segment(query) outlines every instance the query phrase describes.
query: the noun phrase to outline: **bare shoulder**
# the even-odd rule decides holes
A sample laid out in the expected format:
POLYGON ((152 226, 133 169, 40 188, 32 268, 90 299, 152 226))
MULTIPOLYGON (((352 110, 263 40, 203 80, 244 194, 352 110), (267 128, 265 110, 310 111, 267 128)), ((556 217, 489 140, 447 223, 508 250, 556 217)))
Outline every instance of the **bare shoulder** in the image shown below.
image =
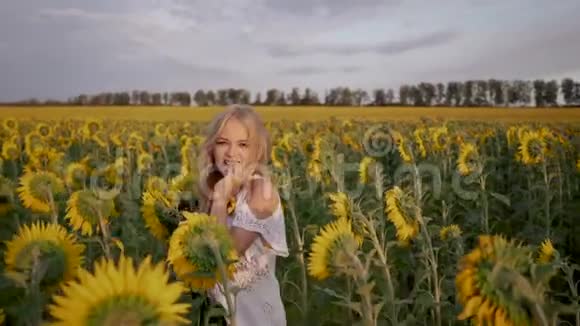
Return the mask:
POLYGON ((271 180, 264 178, 260 178, 252 180, 250 188, 250 195, 248 201, 248 205, 250 209, 258 219, 263 219, 271 216, 276 210, 279 204, 280 199, 276 187, 271 180))

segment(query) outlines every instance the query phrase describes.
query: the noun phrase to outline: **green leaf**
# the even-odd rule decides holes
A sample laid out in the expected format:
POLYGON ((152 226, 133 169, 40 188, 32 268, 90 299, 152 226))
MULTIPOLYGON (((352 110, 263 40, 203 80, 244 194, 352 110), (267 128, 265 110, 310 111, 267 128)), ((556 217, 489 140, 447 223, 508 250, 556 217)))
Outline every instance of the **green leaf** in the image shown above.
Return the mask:
POLYGON ((434 302, 433 298, 431 294, 427 292, 422 292, 417 295, 415 302, 415 304, 420 307, 427 308, 428 308, 432 306, 434 302))
POLYGON ((362 315, 362 306, 360 302, 335 302, 333 303, 339 306, 346 307, 356 312, 360 315, 362 315))
POLYGON ((552 264, 534 264, 531 269, 532 282, 535 284, 541 283, 542 284, 548 284, 548 283, 552 277, 556 274, 556 270, 552 264))
POLYGON ((505 195, 494 192, 489 192, 490 195, 496 199, 500 201, 504 204, 509 207, 511 206, 511 202, 510 198, 505 195))

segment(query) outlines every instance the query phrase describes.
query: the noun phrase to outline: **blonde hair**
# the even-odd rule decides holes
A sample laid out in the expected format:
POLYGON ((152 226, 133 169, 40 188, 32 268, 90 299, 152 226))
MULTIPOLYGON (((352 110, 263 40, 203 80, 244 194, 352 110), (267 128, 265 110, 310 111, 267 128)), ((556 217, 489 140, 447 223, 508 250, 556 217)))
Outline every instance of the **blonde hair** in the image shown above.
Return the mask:
POLYGON ((269 161, 271 148, 270 135, 262 119, 252 107, 248 105, 235 104, 226 107, 226 109, 215 116, 208 126, 198 159, 199 179, 198 185, 200 197, 200 209, 203 211, 207 210, 209 199, 208 190, 212 190, 214 186, 223 176, 215 167, 215 163, 213 153, 216 139, 226 124, 230 119, 234 118, 241 122, 248 130, 249 136, 249 143, 254 144, 251 148, 254 150, 256 167, 256 172, 262 174, 265 172, 265 168, 269 161))

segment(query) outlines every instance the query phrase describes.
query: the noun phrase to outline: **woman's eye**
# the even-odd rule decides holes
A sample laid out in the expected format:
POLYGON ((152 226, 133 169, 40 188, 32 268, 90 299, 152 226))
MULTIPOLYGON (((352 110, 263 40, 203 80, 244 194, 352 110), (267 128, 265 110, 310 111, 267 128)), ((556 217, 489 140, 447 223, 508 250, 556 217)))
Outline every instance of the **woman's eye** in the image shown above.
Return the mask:
POLYGON ((249 145, 246 143, 242 143, 241 142, 240 147, 246 147, 249 145))

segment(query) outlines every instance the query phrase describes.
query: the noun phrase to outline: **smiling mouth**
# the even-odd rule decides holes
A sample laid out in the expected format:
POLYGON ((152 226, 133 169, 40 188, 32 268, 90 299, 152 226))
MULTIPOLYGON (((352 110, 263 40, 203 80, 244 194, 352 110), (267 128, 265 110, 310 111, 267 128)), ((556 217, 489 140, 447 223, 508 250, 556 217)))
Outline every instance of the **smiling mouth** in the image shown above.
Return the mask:
POLYGON ((242 162, 238 160, 224 160, 224 165, 227 166, 232 166, 236 164, 240 164, 242 162))

